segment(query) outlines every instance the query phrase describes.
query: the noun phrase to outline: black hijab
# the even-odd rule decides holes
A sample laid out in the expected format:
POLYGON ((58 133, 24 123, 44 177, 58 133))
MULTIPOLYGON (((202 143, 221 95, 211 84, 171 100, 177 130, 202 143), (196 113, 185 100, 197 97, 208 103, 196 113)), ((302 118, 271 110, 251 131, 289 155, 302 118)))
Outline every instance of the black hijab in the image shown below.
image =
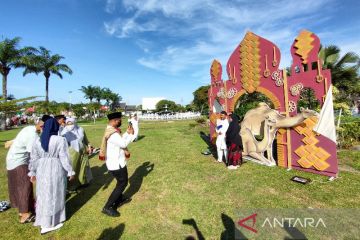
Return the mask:
POLYGON ((240 133, 239 118, 234 114, 230 114, 229 117, 231 117, 232 120, 229 125, 228 129, 226 133, 226 138, 227 142, 231 144, 235 144, 239 146, 242 146, 242 143, 241 138, 239 134, 240 133))
POLYGON ((42 133, 40 137, 41 143, 41 145, 45 152, 48 152, 49 146, 49 142, 52 135, 58 135, 59 127, 59 125, 56 119, 51 117, 44 123, 44 125, 42 133))

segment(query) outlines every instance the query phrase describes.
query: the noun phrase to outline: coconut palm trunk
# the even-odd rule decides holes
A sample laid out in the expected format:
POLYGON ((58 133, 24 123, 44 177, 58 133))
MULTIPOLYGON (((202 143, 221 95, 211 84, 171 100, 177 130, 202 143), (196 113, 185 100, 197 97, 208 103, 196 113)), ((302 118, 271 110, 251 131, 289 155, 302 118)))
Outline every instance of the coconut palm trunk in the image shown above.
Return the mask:
POLYGON ((2 95, 5 101, 6 101, 7 97, 7 77, 8 76, 4 75, 2 77, 2 95))
POLYGON ((2 97, 4 100, 5 102, 7 99, 7 77, 10 71, 10 68, 5 67, 3 68, 2 69, 2 97))
POLYGON ((45 88, 46 92, 46 94, 45 101, 47 105, 49 102, 49 82, 50 74, 48 73, 44 73, 44 74, 46 81, 46 87, 45 85, 46 89, 45 88))

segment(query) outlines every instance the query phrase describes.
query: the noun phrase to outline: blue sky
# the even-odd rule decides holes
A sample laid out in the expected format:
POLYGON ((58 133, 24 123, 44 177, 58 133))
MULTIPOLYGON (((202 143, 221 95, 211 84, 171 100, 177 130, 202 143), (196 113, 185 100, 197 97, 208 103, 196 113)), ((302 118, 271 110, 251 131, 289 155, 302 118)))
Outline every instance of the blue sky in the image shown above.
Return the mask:
MULTIPOLYGON (((50 100, 69 101, 71 92, 72 103, 88 102, 78 90, 81 86, 96 85, 107 87, 120 94, 128 104, 141 104, 141 97, 164 97, 182 104, 188 104, 193 99, 192 92, 201 86, 209 83, 209 70, 211 62, 215 58, 225 65, 231 53, 249 30, 277 44, 282 52, 281 68, 290 65, 290 46, 300 30, 307 29, 316 33, 320 38, 323 45, 336 44, 344 51, 360 52, 360 1, 310 0, 296 1, 290 0, 254 1, 237 0, 229 1, 207 0, 47 0, 0 0, 2 8, 0 16, 0 38, 12 38, 19 35, 22 39, 21 46, 43 46, 65 57, 63 62, 69 65, 74 71, 73 75, 64 74, 64 79, 60 80, 56 75, 50 78, 50 100)), ((44 76, 31 74, 23 78, 21 68, 10 72, 8 82, 8 92, 18 98, 35 95, 44 95, 45 89, 44 76)))

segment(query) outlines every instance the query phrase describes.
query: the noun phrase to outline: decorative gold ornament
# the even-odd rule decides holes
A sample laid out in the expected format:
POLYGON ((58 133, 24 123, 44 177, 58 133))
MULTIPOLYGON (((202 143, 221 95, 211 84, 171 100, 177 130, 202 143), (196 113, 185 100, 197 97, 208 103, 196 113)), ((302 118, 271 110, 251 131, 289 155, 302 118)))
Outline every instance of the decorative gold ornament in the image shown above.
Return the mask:
POLYGON ((275 82, 275 85, 279 87, 283 85, 283 79, 281 78, 281 74, 280 70, 276 70, 278 71, 275 71, 271 74, 272 78, 275 82))
POLYGON ((239 47, 240 55, 240 66, 241 74, 240 72, 241 77, 242 87, 249 93, 256 91, 260 84, 261 75, 260 74, 260 51, 259 46, 260 44, 259 37, 249 31, 245 36, 239 47))
POLYGON ((296 109, 296 103, 294 101, 290 101, 288 102, 289 104, 288 103, 289 107, 288 111, 290 112, 294 112, 296 109))
POLYGON ((230 99, 234 97, 237 93, 237 89, 233 87, 232 89, 231 87, 227 93, 227 98, 230 99))
POLYGON ((316 80, 318 83, 323 81, 324 79, 324 78, 321 71, 322 67, 321 66, 320 60, 317 60, 317 69, 318 73, 316 77, 316 80))
POLYGON ((221 65, 219 61, 215 60, 214 60, 211 67, 211 74, 213 77, 213 79, 218 80, 219 80, 219 75, 221 67, 221 65))
POLYGON ((301 57, 303 65, 307 63, 308 54, 310 53, 314 46, 313 47, 312 43, 314 40, 314 38, 312 36, 312 32, 306 31, 308 30, 302 30, 296 39, 296 43, 294 45, 295 48, 297 48, 296 53, 297 54, 301 57))
POLYGON ((220 88, 217 94, 217 97, 221 98, 225 98, 226 96, 225 90, 222 86, 222 88, 220 88))
POLYGON ((304 168, 309 168, 313 167, 320 171, 324 171, 331 166, 326 161, 331 155, 327 151, 320 147, 315 146, 320 141, 316 137, 317 134, 312 130, 318 120, 317 117, 312 117, 307 119, 301 124, 294 128, 298 133, 306 136, 301 140, 306 144, 301 146, 294 151, 300 158, 297 162, 304 168))
POLYGON ((302 83, 297 83, 290 87, 290 91, 292 96, 296 96, 300 94, 301 91, 304 87, 302 83))
POLYGON ((273 48, 273 59, 272 63, 273 67, 276 67, 278 63, 276 55, 276 49, 274 45, 273 48))
POLYGON ((263 74, 265 78, 268 78, 271 74, 270 70, 268 69, 268 65, 267 54, 265 54, 265 69, 263 73, 263 74))

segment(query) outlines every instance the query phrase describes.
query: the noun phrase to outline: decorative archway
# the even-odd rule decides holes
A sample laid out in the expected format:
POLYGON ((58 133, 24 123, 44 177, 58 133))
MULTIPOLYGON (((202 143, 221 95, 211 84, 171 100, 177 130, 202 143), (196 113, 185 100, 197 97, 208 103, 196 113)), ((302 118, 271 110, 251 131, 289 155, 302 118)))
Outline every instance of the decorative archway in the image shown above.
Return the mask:
MULTIPOLYGON (((280 102, 278 98, 270 91, 265 88, 261 87, 258 87, 256 91, 256 92, 264 94, 265 96, 269 98, 274 105, 275 110, 280 108, 280 102)), ((233 98, 233 100, 231 106, 229 107, 229 111, 232 112, 235 110, 236 105, 238 101, 241 97, 242 96, 247 93, 244 89, 241 89, 233 98)))
MULTIPOLYGON (((228 80, 222 81, 222 67, 220 61, 214 60, 210 69, 211 83, 209 91, 210 120, 210 134, 212 138, 217 137, 214 130, 218 113, 213 110, 214 99, 218 99, 222 109, 229 112, 233 111, 239 98, 246 93, 260 92, 269 98, 280 113, 288 118, 297 115, 297 103, 302 88, 307 87, 314 89, 316 97, 323 106, 325 97, 331 83, 331 75, 330 70, 323 70, 318 55, 320 40, 315 34, 303 29, 295 39, 291 49, 292 59, 291 76, 287 76, 286 71, 278 68, 281 58, 280 50, 275 44, 251 32, 247 32, 244 38, 231 55, 226 65, 228 80)), ((277 136, 278 165, 287 168, 293 168, 330 176, 336 176, 338 171, 336 153, 336 144, 326 137, 312 132, 317 119, 308 119, 298 126, 290 129, 279 129, 277 136)))

